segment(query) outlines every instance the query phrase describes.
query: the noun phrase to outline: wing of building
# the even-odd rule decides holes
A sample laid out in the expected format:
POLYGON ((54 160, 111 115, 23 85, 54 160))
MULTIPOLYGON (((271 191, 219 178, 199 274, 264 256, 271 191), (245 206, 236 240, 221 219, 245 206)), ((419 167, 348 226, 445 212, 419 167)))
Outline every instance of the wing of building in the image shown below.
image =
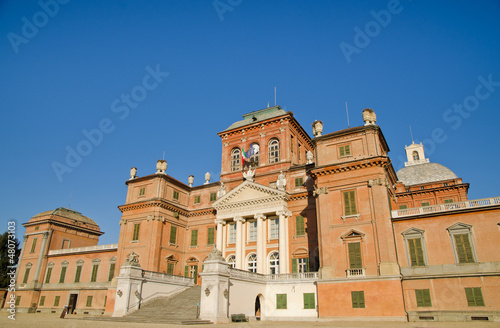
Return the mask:
POLYGON ((218 133, 222 147, 220 181, 212 182, 209 172, 197 186, 192 175, 186 184, 167 174, 167 162, 161 159, 150 175, 138 177, 136 168, 132 168, 125 203, 121 205, 120 236, 117 244, 98 245, 100 230, 96 222, 73 210, 62 208, 37 214, 24 225, 26 229, 17 274, 15 302, 18 311, 41 312, 59 312, 66 305, 70 312, 123 316, 160 296, 171 296, 194 285, 201 285, 200 317, 216 322, 228 321, 233 313, 268 320, 360 320, 441 321, 500 320, 500 197, 469 201, 467 194, 469 185, 447 168, 426 158, 422 144, 413 143, 406 148, 408 159, 405 167, 395 172, 389 156, 389 147, 371 109, 363 110, 365 125, 323 134, 323 122, 314 121, 312 138, 290 112, 276 106, 243 115, 243 119, 218 133))

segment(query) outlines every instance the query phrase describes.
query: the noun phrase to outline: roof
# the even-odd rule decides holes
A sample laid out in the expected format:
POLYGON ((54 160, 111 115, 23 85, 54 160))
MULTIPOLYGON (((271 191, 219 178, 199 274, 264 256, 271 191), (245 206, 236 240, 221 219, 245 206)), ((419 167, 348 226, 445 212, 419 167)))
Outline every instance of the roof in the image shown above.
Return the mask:
POLYGON ((446 167, 440 164, 436 163, 425 163, 421 164, 407 166, 401 169, 396 173, 398 180, 402 182, 405 186, 415 185, 434 182, 446 180, 454 179, 458 178, 455 173, 446 167))
POLYGON ((87 224, 97 225, 97 223, 91 219, 87 217, 82 215, 81 213, 67 208, 61 207, 54 210, 53 210, 42 212, 34 216, 31 220, 35 219, 36 218, 44 216, 55 215, 70 219, 75 220, 86 223, 87 224))
POLYGON ((284 115, 287 113, 279 106, 277 104, 276 106, 270 107, 243 115, 243 120, 238 121, 234 123, 222 132, 238 128, 255 123, 261 121, 284 115))

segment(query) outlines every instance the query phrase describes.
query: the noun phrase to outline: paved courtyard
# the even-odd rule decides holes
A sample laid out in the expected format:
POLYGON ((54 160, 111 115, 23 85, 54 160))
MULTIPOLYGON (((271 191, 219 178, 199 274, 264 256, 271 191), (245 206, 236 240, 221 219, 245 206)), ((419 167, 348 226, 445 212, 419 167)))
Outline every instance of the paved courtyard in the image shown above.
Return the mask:
POLYGON ((447 327, 454 328, 487 328, 500 327, 500 322, 415 322, 407 323, 385 322, 345 322, 329 321, 307 322, 258 322, 238 323, 211 325, 193 325, 189 326, 177 325, 170 325, 155 323, 131 323, 88 320, 88 316, 71 316, 65 319, 60 319, 58 314, 16 314, 16 321, 8 319, 8 313, 4 312, 0 312, 0 327, 4 327, 55 328, 71 327, 80 328, 107 328, 158 327, 219 327, 232 328, 255 327, 287 328, 302 327, 323 327, 356 328, 366 327, 377 328, 443 328, 447 327))

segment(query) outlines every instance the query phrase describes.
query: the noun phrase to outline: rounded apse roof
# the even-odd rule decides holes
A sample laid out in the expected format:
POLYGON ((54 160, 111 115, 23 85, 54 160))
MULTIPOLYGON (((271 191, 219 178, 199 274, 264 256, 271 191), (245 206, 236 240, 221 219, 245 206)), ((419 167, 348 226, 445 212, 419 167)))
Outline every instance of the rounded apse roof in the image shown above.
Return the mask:
POLYGON ((86 223, 86 224, 90 224, 98 226, 96 222, 89 218, 76 211, 62 207, 61 207, 54 210, 53 210, 42 212, 36 215, 32 218, 32 220, 39 217, 50 215, 55 215, 70 219, 71 219, 86 223))
POLYGON ((440 164, 436 163, 425 163, 421 164, 407 166, 399 170, 396 174, 398 178, 403 184, 408 186, 413 185, 421 184, 446 180, 454 179, 458 178, 455 173, 446 167, 440 164))

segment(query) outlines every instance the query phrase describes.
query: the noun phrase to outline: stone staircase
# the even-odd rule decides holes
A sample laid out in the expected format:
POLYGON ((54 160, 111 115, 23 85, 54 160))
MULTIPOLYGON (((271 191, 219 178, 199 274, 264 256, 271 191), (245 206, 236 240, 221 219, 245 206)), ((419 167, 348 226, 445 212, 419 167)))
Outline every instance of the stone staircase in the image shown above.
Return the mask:
POLYGON ((158 298, 144 305, 137 311, 124 317, 119 318, 105 317, 93 317, 92 320, 102 320, 109 321, 130 322, 180 324, 186 325, 211 324, 212 322, 205 320, 197 319, 197 303, 200 303, 201 286, 194 286, 170 298, 158 298))

